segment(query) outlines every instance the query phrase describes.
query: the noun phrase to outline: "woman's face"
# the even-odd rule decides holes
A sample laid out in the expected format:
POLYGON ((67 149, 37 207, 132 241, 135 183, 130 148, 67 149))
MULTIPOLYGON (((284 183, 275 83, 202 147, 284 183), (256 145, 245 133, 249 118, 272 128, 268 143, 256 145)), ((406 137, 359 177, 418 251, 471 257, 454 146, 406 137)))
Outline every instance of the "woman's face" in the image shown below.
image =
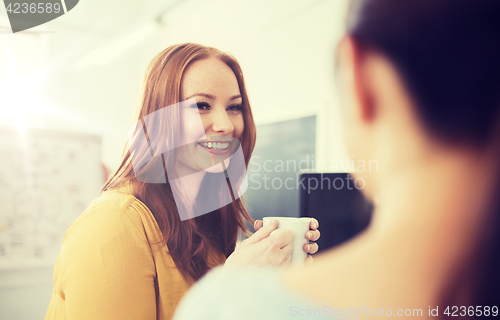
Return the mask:
POLYGON ((221 166, 214 165, 223 162, 226 168, 229 164, 229 158, 237 149, 244 130, 244 121, 242 109, 242 100, 237 79, 230 67, 216 57, 193 62, 187 67, 181 81, 181 101, 195 99, 196 103, 182 109, 181 115, 182 137, 184 141, 196 141, 196 143, 189 143, 184 147, 179 149, 176 164, 177 174, 181 176, 191 173, 203 171, 210 172, 222 172, 221 166), (203 131, 200 127, 200 117, 203 131))

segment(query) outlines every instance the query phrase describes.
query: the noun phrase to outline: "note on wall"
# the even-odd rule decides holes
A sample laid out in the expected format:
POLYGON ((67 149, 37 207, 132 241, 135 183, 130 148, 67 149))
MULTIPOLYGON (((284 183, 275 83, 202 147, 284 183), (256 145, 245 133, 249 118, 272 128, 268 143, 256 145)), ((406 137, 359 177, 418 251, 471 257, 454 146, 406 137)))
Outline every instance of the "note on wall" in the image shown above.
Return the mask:
POLYGON ((54 264, 61 247, 61 242, 67 229, 99 193, 103 183, 103 171, 101 165, 101 141, 99 136, 28 129, 23 131, 9 127, 0 127, 0 269, 46 266, 50 266, 54 264))

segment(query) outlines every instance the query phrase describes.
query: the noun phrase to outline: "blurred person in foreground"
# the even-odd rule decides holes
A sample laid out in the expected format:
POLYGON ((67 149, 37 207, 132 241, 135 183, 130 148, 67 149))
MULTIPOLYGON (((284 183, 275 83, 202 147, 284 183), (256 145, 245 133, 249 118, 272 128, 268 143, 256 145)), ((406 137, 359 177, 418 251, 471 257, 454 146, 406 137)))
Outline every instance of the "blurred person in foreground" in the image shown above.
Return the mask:
POLYGON ((310 267, 281 271, 264 269, 222 268, 214 270, 194 286, 177 309, 175 320, 283 319, 366 318, 392 315, 421 318, 457 316, 474 318, 498 316, 500 300, 500 184, 500 0, 351 0, 348 14, 346 34, 338 45, 337 78, 343 102, 343 119, 346 140, 350 153, 361 159, 377 159, 379 171, 362 174, 366 183, 365 196, 375 200, 374 218, 368 229, 352 241, 321 254, 310 267))

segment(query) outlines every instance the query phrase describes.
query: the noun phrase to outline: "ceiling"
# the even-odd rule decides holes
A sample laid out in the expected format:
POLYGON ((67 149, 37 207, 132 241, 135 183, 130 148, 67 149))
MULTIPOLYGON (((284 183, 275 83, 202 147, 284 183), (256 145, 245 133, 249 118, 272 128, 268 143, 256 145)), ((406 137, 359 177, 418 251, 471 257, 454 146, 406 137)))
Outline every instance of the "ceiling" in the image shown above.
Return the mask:
MULTIPOLYGON (((122 0, 85 0, 79 2, 73 9, 62 16, 44 25, 46 28, 37 28, 41 31, 48 28, 54 30, 64 29, 72 32, 92 34, 98 36, 110 36, 128 27, 132 22, 144 19, 150 19, 179 5, 190 0, 165 0, 167 1, 153 0, 127 1, 126 5, 122 0)), ((5 27, 7 14, 4 6, 0 6, 1 25, 5 27)))

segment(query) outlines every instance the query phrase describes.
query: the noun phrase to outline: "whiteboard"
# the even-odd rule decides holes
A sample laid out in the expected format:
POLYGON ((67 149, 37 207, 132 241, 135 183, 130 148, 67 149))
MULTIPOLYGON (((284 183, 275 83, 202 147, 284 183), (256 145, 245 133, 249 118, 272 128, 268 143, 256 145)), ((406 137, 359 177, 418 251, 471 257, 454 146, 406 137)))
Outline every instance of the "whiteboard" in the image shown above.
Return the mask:
POLYGON ((61 247, 61 242, 68 228, 94 198, 98 196, 103 184, 103 171, 101 163, 101 140, 100 136, 33 129, 20 130, 16 128, 0 126, 0 269, 12 269, 53 266, 61 247))

